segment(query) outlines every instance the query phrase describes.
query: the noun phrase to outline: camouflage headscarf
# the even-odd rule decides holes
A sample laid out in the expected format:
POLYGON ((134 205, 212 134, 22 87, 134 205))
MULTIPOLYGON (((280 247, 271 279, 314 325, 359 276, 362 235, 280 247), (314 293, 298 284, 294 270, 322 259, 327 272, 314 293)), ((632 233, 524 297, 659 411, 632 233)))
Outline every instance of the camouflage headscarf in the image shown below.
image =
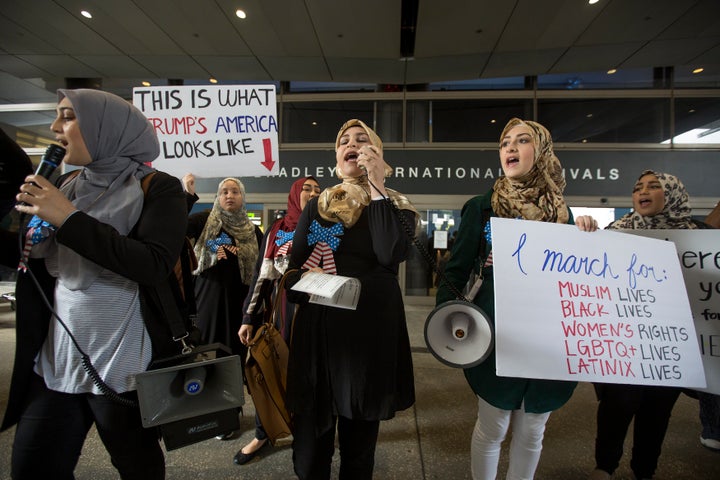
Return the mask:
POLYGON ((652 216, 643 216, 635 211, 629 213, 609 225, 607 229, 694 229, 698 227, 691 219, 691 208, 687 191, 682 182, 674 175, 645 169, 638 178, 638 180, 647 175, 655 175, 662 186, 664 194, 664 206, 661 212, 652 216))
POLYGON ((493 210, 499 217, 508 218, 519 218, 557 223, 567 223, 569 219, 569 211, 562 194, 566 184, 559 159, 554 154, 551 135, 545 127, 535 122, 513 118, 507 123, 500 137, 501 142, 509 130, 517 126, 522 125, 529 127, 534 146, 535 156, 533 166, 525 175, 513 179, 503 176, 496 181, 491 201, 493 210))

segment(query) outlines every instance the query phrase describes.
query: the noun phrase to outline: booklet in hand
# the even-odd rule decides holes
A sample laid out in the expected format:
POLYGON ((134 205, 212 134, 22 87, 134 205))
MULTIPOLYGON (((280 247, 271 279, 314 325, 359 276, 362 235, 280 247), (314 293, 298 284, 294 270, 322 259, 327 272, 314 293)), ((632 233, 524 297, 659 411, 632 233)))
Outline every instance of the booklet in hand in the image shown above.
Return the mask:
POLYGON ((310 302, 323 305, 333 306, 339 308, 355 310, 357 306, 361 287, 360 282, 357 278, 313 272, 307 272, 292 288, 293 290, 300 291, 310 294, 310 302))

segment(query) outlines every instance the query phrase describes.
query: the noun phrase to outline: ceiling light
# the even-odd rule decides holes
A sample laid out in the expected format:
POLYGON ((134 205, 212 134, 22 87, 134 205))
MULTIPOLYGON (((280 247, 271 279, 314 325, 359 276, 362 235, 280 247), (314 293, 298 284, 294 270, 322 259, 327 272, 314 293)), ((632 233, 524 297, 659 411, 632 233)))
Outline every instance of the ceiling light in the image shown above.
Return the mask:
POLYGON ((92 18, 92 14, 89 12, 85 10, 82 10, 80 14, 86 18, 90 19, 92 18))
POLYGON ((692 71, 693 74, 698 74, 704 71, 704 68, 700 67, 701 68, 697 68, 692 71))
POLYGON ((210 83, 214 84, 218 83, 218 80, 214 78, 210 78, 209 81, 210 83))
POLYGON ((246 17, 246 13, 241 9, 237 9, 235 13, 237 17, 241 19, 245 19, 246 17))
POLYGON ((600 0, 590 0, 587 2, 591 5, 596 3, 600 0))
POLYGON ((493 119, 489 122, 492 124, 496 123, 496 121, 497 120, 493 119))
POLYGON ((607 74, 611 75, 616 73, 617 71, 617 69, 613 69, 615 68, 609 70, 608 69, 607 74))
POLYGON ((144 87, 148 87, 151 86, 151 83, 147 81, 143 81, 142 84, 144 87))
POLYGON ((586 113, 586 118, 592 118, 593 116, 593 114, 592 113, 588 113, 587 115, 586 113))

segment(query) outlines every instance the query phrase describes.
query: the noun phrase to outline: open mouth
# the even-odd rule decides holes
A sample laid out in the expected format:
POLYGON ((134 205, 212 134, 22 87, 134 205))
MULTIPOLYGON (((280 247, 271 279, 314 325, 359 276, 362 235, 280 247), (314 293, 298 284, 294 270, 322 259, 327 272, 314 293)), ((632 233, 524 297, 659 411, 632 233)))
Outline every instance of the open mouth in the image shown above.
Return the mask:
POLYGON ((506 160, 506 164, 507 166, 511 166, 515 165, 519 163, 519 158, 517 157, 508 157, 506 160))
POLYGON ((356 152, 349 152, 345 155, 344 159, 345 161, 352 162, 356 162, 359 156, 360 155, 356 152))

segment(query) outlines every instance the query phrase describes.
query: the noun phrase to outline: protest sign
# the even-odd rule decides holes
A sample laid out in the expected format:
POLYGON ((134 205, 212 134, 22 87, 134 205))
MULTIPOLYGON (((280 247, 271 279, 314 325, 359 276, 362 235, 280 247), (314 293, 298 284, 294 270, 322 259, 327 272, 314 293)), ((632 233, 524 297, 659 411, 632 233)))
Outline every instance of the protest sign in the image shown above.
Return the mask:
POLYGON ((683 274, 705 373, 707 388, 701 390, 720 395, 720 230, 708 229, 706 230, 621 230, 624 232, 658 239, 671 241, 675 244, 683 274))
POLYGON ((494 269, 497 374, 501 376, 615 383, 694 387, 706 387, 705 377, 682 273, 674 243, 612 231, 580 232, 576 226, 539 222, 491 218, 494 269))
POLYGON ((224 85, 220 86, 189 86, 139 87, 133 89, 133 102, 149 119, 160 141, 160 155, 153 163, 153 167, 179 177, 189 172, 199 177, 253 176, 276 175, 279 169, 278 158, 278 127, 275 85, 224 85))

